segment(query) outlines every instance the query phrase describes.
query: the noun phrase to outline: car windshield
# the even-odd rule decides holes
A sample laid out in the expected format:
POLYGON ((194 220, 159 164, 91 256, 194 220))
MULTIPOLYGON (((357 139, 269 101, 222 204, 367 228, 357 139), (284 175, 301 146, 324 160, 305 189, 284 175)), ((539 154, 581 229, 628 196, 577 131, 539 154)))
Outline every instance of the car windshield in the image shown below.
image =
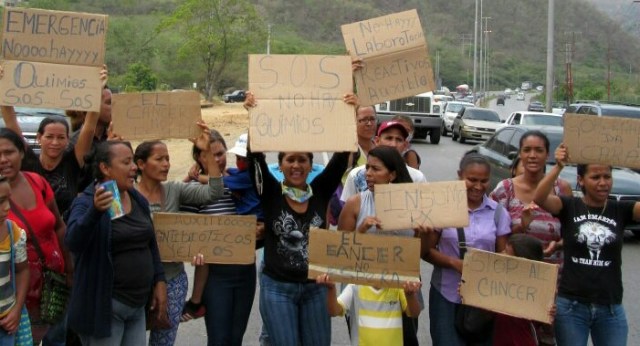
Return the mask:
POLYGON ((495 122, 500 122, 500 118, 499 118, 498 114, 493 111, 489 110, 483 110, 478 109, 474 110, 471 110, 469 113, 465 114, 464 118, 468 119, 477 120, 481 120, 495 122))
POLYGON ((559 126, 563 126, 563 118, 560 116, 538 115, 528 115, 524 117, 523 124, 528 125, 540 125, 559 126))
POLYGON ((459 104, 453 104, 449 103, 447 107, 447 112, 456 112, 456 113, 460 111, 464 106, 465 105, 459 104))
POLYGON ((629 118, 636 118, 636 119, 640 118, 640 108, 629 108, 607 109, 603 107, 601 111, 604 116, 620 117, 629 118))

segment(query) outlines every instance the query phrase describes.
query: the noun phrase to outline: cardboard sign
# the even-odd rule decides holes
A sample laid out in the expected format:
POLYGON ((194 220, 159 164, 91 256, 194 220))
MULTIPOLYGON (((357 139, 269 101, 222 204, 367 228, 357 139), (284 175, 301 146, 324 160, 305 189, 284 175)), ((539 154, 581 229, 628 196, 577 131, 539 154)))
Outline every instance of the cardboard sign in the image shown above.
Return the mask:
POLYGON ((203 254, 206 263, 232 264, 251 264, 255 262, 256 224, 256 216, 220 215, 206 215, 183 213, 153 213, 153 219, 154 227, 162 261, 167 262, 191 262, 194 256, 199 253, 203 254))
POLYGON ((1 63, 4 69, 4 76, 0 81, 0 104, 4 105, 43 108, 55 108, 84 111, 99 111, 101 102, 102 84, 99 78, 101 68, 89 66, 74 66, 24 61, 12 61, 8 60, 1 63))
POLYGON ((349 56, 292 55, 249 55, 249 88, 255 95, 258 105, 250 110, 250 145, 252 150, 260 152, 269 151, 355 151, 357 147, 355 116, 354 106, 343 103, 343 95, 352 92, 352 77, 349 56))
POLYGON ((474 306, 496 312, 546 323, 550 323, 549 310, 555 302, 558 273, 558 266, 551 264, 469 248, 464 260, 460 293, 464 304, 474 306))
POLYGON ((175 138, 180 138, 184 139, 196 137, 200 134, 200 130, 196 123, 201 118, 200 95, 194 91, 176 92, 142 93, 116 94, 112 95, 112 107, 113 131, 127 140, 140 140, 175 138))
POLYGON ((107 30, 108 16, 96 14, 54 11, 28 8, 5 7, 3 13, 1 40, 2 42, 1 55, 2 59, 51 63, 69 65, 102 66, 105 58, 105 41, 107 30))
POLYGON ((364 105, 371 105, 386 101, 415 95, 435 89, 432 66, 429 57, 427 45, 416 9, 341 26, 346 47, 353 59, 362 59, 364 64, 363 68, 354 72, 360 103, 364 105))
POLYGON ((309 244, 309 271, 308 278, 315 279, 319 274, 328 273, 333 281, 369 285, 379 287, 401 287, 407 281, 419 282, 420 268, 420 239, 404 237, 363 234, 355 232, 331 231, 320 229, 311 229, 309 244))
POLYGON ((376 217, 380 219, 384 231, 414 228, 419 225, 426 225, 439 228, 446 227, 466 227, 469 223, 466 190, 465 182, 461 181, 454 181, 450 182, 418 183, 389 184, 375 185, 375 199, 376 217))
POLYGON ((612 116, 601 117, 581 114, 564 114, 564 142, 568 149, 570 162, 582 164, 599 164, 640 169, 640 119, 627 118, 612 116))

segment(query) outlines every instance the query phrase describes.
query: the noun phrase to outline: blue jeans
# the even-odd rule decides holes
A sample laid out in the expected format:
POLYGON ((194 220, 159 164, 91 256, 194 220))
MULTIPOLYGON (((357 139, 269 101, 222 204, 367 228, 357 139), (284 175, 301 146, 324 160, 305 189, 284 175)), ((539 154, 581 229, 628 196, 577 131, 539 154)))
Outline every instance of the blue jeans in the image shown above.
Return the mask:
POLYGON ((165 329, 157 329, 151 330, 149 338, 149 346, 174 346, 182 312, 183 307, 185 302, 188 289, 188 278, 186 272, 183 270, 179 275, 167 281, 167 296, 168 316, 171 328, 165 329))
POLYGON ((260 304, 260 313, 267 330, 271 344, 281 346, 315 345, 326 346, 330 345, 331 339, 331 325, 326 303, 327 295, 327 290, 325 286, 314 283, 297 283, 278 281, 264 273, 261 277, 260 304))
POLYGON ((590 334, 594 346, 610 345, 613 346, 619 346, 627 345, 627 341, 628 327, 624 307, 620 304, 607 305, 589 304, 582 303, 558 296, 556 300, 557 310, 555 321, 555 330, 557 343, 561 346, 568 345, 586 345, 590 334))
POLYGON ((212 264, 209 267, 209 273, 202 300, 206 308, 205 321, 209 346, 225 345, 240 346, 248 323, 254 299, 256 284, 256 264, 244 265, 234 265, 212 264))
POLYGON ((66 318, 66 313, 65 318, 53 325, 51 325, 49 329, 45 335, 42 341, 42 346, 66 346, 66 338, 67 334, 66 329, 67 329, 66 318))
POLYGON ((145 307, 131 307, 112 298, 111 336, 104 338, 97 338, 85 335, 79 335, 83 346, 111 346, 115 345, 126 346, 138 346, 146 344, 146 336, 145 307))
POLYGON ((15 334, 9 334, 2 328, 0 328, 0 346, 14 346, 15 344, 15 334))
MULTIPOLYGON (((458 304, 448 301, 438 290, 431 286, 429 294, 429 308, 430 330, 433 346, 464 346, 468 343, 457 333, 455 326, 455 311, 458 304)), ((481 343, 474 343, 474 345, 492 345, 491 339, 489 341, 481 343)))

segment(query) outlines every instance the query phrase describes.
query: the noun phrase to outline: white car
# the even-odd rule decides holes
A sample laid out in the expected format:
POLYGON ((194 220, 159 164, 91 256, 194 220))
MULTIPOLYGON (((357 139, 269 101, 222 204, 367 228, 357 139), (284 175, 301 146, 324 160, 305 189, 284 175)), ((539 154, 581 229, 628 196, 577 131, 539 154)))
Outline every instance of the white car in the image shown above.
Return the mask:
POLYGON ((557 114, 553 113, 539 112, 527 111, 512 112, 505 122, 499 128, 510 125, 534 125, 557 126, 563 127, 563 119, 562 115, 557 114))
POLYGON ((443 123, 441 131, 441 135, 445 136, 452 130, 452 126, 455 118, 458 114, 461 109, 465 107, 474 107, 473 103, 468 102, 456 101, 450 101, 446 103, 443 112, 443 123))
POLYGON ((512 89, 508 88, 507 87, 504 91, 504 94, 507 95, 513 95, 514 93, 512 89))
POLYGON ((524 101, 525 99, 525 94, 523 92, 519 92, 517 95, 516 100, 520 101, 524 101))

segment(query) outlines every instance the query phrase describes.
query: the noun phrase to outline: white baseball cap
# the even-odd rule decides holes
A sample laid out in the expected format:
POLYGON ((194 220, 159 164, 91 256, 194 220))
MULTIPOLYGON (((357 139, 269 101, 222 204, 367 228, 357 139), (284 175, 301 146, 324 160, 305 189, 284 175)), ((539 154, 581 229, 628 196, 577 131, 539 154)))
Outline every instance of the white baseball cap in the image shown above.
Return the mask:
POLYGON ((233 148, 231 148, 228 152, 242 157, 246 157, 247 155, 247 141, 248 135, 245 133, 240 135, 235 144, 233 148))

